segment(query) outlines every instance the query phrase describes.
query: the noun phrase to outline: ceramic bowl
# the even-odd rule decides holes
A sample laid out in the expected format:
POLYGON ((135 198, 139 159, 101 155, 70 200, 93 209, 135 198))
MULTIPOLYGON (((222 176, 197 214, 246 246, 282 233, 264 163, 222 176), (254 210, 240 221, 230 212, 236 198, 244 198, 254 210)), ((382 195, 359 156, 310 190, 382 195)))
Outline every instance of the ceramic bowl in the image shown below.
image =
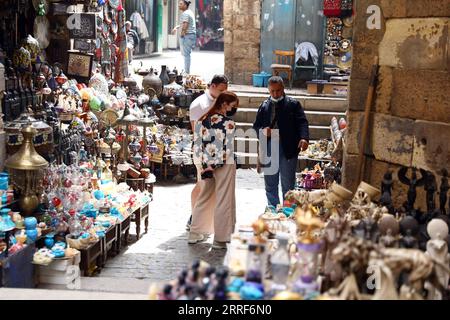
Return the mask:
POLYGON ((350 200, 352 198, 353 194, 351 191, 334 182, 330 187, 330 191, 329 200, 338 201, 346 200, 350 200))
POLYGON ((364 192, 368 194, 371 199, 372 200, 379 196, 381 193, 382 192, 378 189, 374 187, 363 181, 362 180, 358 187, 358 189, 362 189, 364 192))

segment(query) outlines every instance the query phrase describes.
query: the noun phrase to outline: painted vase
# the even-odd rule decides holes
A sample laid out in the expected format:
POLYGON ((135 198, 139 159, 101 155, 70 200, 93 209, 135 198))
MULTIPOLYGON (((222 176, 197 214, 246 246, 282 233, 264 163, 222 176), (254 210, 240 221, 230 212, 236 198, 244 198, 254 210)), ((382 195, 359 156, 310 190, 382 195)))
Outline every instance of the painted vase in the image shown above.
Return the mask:
POLYGON ((25 228, 28 230, 36 229, 37 223, 37 219, 34 217, 28 217, 24 219, 25 228))

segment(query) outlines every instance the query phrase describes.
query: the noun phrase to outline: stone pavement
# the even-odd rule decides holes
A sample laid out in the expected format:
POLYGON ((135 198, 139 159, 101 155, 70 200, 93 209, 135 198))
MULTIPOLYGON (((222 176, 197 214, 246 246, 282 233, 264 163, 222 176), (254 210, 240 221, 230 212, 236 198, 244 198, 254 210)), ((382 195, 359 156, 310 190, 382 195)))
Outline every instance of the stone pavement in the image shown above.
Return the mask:
POLYGON ((0 288, 0 300, 8 300, 12 301, 23 300, 148 300, 148 294, 121 293, 105 292, 91 292, 81 291, 46 289, 27 289, 5 288, 0 288))
MULTIPOLYGON (((148 283, 172 280, 182 268, 189 265, 196 259, 202 259, 215 266, 222 265, 226 250, 211 250, 212 236, 207 242, 194 245, 187 245, 187 237, 188 233, 185 229, 186 223, 191 211, 190 204, 190 196, 194 183, 178 184, 171 181, 161 181, 154 187, 154 200, 150 205, 149 231, 136 242, 133 227, 130 232, 130 236, 134 242, 119 255, 113 258, 108 259, 106 264, 99 274, 100 278, 109 278, 111 282, 129 279, 142 279, 148 281, 148 283)), ((236 185, 237 211, 237 226, 252 223, 264 210, 266 203, 263 178, 252 169, 238 169, 236 185)), ((95 278, 82 278, 82 288, 88 290, 98 289, 95 278)), ((107 289, 109 281, 105 280, 101 285, 105 291, 117 291, 107 289)), ((139 282, 133 281, 141 289, 135 288, 140 292, 144 291, 139 282)))

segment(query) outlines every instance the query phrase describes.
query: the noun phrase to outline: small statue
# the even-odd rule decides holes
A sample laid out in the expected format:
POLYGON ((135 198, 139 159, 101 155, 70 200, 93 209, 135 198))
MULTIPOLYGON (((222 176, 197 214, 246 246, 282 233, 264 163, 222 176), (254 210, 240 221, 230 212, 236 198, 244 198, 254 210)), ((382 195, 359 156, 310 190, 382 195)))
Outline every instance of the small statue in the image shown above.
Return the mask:
POLYGON ((388 209, 389 213, 394 214, 394 209, 392 205, 392 200, 391 196, 392 196, 391 192, 393 181, 392 177, 392 173, 391 171, 387 171, 384 176, 383 180, 381 184, 381 190, 382 194, 380 198, 380 204, 388 209))
POLYGON ((437 190, 437 185, 435 176, 429 171, 428 171, 425 176, 425 183, 424 188, 426 191, 427 211, 427 212, 431 212, 434 211, 435 207, 435 193, 437 190))
POLYGON ((414 205, 416 198, 417 193, 416 192, 416 188, 421 186, 423 185, 425 181, 426 171, 422 169, 420 169, 421 175, 422 175, 421 179, 417 180, 417 173, 416 175, 417 170, 416 168, 412 168, 412 172, 411 179, 407 178, 406 175, 408 168, 406 167, 402 167, 398 172, 398 177, 400 181, 404 184, 408 185, 409 187, 407 195, 408 200, 407 204, 407 208, 406 208, 408 212, 412 211, 414 209, 414 205))
MULTIPOLYGON (((426 249, 426 254, 431 257, 435 264, 435 270, 438 281, 442 288, 441 290, 445 290, 448 288, 449 278, 449 273, 448 268, 450 261, 450 256, 448 252, 447 241, 446 241, 449 231, 447 224, 442 219, 434 219, 427 225, 427 231, 431 239, 427 242, 426 249)), ((426 283, 425 288, 428 289, 428 300, 441 300, 444 293, 434 286, 436 285, 430 283, 426 283)))
MULTIPOLYGON (((446 211, 445 207, 447 202, 447 193, 450 188, 450 186, 448 180, 448 172, 446 169, 442 169, 442 178, 439 193, 439 197, 440 207, 441 213, 445 215, 446 211)), ((450 214, 450 210, 449 208, 449 212, 450 214)))
POLYGON ((403 237, 401 238, 400 243, 400 247, 405 248, 414 249, 418 249, 419 245, 418 244, 417 235, 419 231, 419 225, 416 219, 410 216, 405 216, 400 222, 400 230, 403 237))

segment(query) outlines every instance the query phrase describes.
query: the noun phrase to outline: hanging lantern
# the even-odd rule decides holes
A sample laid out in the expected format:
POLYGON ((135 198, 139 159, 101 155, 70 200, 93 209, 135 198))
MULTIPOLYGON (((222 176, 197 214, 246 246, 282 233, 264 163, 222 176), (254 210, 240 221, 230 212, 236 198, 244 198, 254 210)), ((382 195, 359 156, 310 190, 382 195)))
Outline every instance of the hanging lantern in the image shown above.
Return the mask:
POLYGON ((68 80, 68 79, 65 75, 61 69, 61 71, 59 75, 55 77, 56 82, 61 86, 67 82, 68 80))
POLYGON ((33 126, 27 125, 22 131, 24 141, 19 151, 6 160, 5 167, 9 169, 13 185, 19 190, 21 195, 20 197, 19 204, 22 210, 25 215, 31 215, 38 206, 39 202, 37 195, 42 184, 43 176, 43 170, 48 166, 48 162, 36 152, 33 142, 33 138, 37 131, 33 126))

